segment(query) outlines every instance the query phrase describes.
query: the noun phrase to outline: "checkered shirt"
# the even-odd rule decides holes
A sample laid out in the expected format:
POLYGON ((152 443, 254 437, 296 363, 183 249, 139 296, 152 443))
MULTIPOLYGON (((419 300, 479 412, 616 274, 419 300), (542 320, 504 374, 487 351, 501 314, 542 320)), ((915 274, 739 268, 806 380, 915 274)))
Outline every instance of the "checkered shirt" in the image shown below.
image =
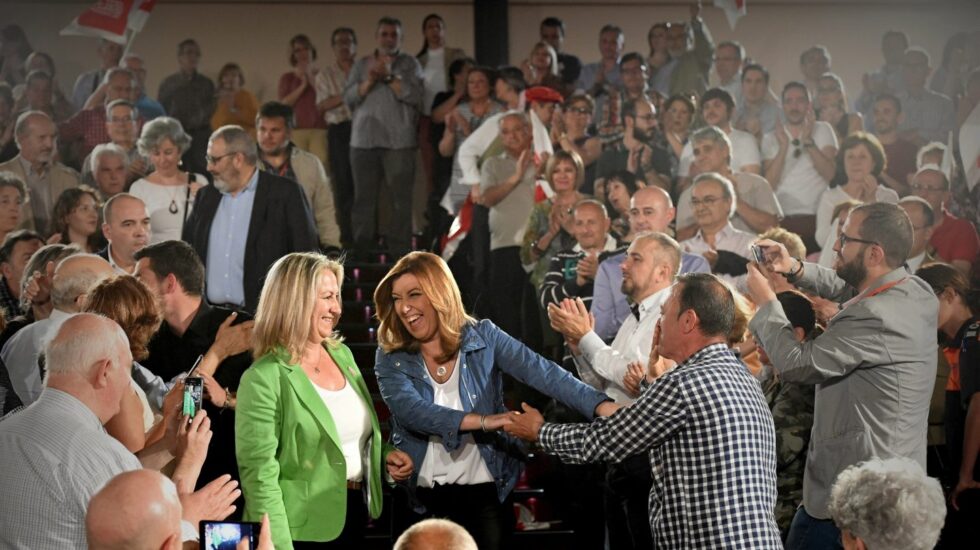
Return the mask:
POLYGON ((538 437, 541 447, 571 463, 604 461, 616 462, 643 451, 649 451, 653 481, 649 502, 649 515, 655 546, 659 549, 729 548, 782 549, 773 511, 776 497, 775 437, 772 416, 758 384, 745 367, 723 343, 706 346, 650 385, 633 405, 588 424, 545 424, 538 437))

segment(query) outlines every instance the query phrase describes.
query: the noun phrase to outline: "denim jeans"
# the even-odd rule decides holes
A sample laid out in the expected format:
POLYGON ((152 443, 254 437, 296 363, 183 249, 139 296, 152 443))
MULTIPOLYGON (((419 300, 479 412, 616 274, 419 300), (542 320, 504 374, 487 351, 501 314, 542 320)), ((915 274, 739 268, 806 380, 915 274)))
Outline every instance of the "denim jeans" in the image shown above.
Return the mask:
POLYGON ((791 525, 785 546, 786 550, 831 550, 842 549, 841 540, 841 533, 832 520, 824 520, 815 518, 806 513, 805 509, 801 506, 797 510, 791 525))

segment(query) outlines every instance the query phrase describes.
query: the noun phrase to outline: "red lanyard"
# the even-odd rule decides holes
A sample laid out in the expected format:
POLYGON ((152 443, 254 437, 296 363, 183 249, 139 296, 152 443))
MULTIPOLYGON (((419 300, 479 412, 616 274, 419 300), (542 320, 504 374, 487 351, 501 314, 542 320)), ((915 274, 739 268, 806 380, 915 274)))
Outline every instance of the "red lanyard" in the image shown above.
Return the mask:
POLYGON ((845 302, 841 307, 841 311, 863 299, 872 297, 882 293, 903 282, 908 278, 904 277, 902 279, 886 283, 862 295, 859 295, 845 302))

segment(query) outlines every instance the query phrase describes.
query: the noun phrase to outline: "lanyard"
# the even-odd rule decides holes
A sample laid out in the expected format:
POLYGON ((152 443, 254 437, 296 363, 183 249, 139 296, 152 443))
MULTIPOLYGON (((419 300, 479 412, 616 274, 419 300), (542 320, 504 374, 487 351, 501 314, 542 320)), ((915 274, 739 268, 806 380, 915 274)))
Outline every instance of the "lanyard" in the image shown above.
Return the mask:
POLYGON ((872 297, 882 293, 892 288, 905 281, 908 278, 904 277, 901 279, 887 283, 886 283, 862 295, 859 295, 849 300, 842 305, 841 311, 863 299, 872 297))

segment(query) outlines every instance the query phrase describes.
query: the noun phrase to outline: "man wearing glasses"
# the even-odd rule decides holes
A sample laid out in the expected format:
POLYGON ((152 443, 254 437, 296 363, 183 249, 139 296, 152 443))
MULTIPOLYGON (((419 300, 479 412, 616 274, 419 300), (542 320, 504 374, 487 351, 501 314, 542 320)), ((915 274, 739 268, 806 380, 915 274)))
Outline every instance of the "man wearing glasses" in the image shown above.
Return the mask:
MULTIPOLYGON (((89 97, 84 110, 80 111, 59 126, 59 133, 63 148, 72 162, 71 166, 80 168, 83 161, 96 145, 112 141, 108 127, 110 115, 106 106, 117 100, 129 101, 136 81, 134 76, 128 69, 114 68, 107 73, 103 84, 89 97)), ((137 120, 137 126, 141 126, 141 120, 137 120)))
POLYGON ((622 109, 622 116, 624 123, 624 135, 621 143, 617 143, 606 149, 597 161, 596 180, 597 190, 605 180, 618 171, 628 170, 649 185, 656 185, 665 189, 670 189, 670 158, 668 152, 654 142, 658 126, 656 109, 652 102, 644 96, 639 99, 624 101, 622 109))
POLYGON ((255 142, 245 130, 238 126, 223 126, 215 131, 207 145, 206 164, 215 184, 202 187, 197 196, 194 208, 184 225, 182 239, 193 247, 206 267, 205 295, 210 304, 255 313, 264 276, 275 261, 290 252, 318 251, 318 236, 309 204, 302 188, 296 181, 257 170, 258 154, 255 142))
POLYGON ((849 213, 834 249, 836 257, 833 271, 789 256, 784 246, 769 240, 758 241, 766 257, 764 265, 750 264, 747 282, 750 296, 759 308, 748 327, 785 382, 816 383, 814 424, 805 468, 802 507, 798 509, 788 535, 787 548, 828 548, 837 546, 841 534, 830 518, 828 503, 830 490, 839 473, 847 467, 874 458, 904 457, 915 460, 925 469, 928 410, 936 373, 936 324, 939 304, 929 286, 903 268, 913 244, 913 227, 903 208, 894 204, 876 203, 858 206, 849 213), (802 290, 842 303, 840 312, 829 320, 825 332, 809 342, 797 342, 783 310, 761 269, 782 274, 802 290))
POLYGON ((956 217, 944 208, 950 197, 950 183, 945 173, 937 164, 924 164, 912 178, 912 192, 927 201, 938 219, 934 227, 929 243, 938 258, 949 263, 968 276, 980 253, 980 237, 977 233, 977 229, 967 220, 956 217))

